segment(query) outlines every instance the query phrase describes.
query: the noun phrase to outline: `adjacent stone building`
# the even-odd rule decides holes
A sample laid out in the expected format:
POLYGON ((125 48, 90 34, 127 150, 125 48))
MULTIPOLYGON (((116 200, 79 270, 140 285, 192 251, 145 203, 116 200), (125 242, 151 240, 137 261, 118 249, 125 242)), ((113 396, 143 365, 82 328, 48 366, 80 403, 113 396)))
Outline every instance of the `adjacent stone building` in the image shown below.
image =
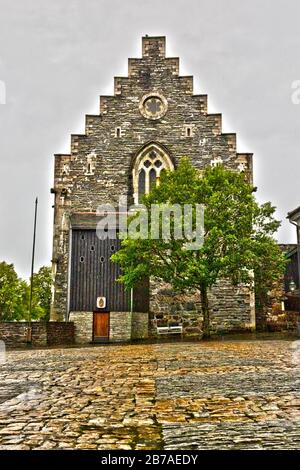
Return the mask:
MULTIPOLYGON (((295 282, 296 294, 300 297, 300 207, 298 207, 292 211, 288 213, 287 217, 290 223, 294 225, 296 229, 297 244, 294 249, 290 250, 288 258, 291 260, 291 265, 288 269, 289 278, 288 283, 292 281, 295 282)), ((288 287, 290 286, 285 286, 288 287)))
MULTIPOLYGON (((209 165, 223 164, 228 168, 245 173, 252 182, 252 154, 236 153, 236 134, 222 134, 222 114, 207 114, 207 95, 193 95, 193 76, 179 76, 179 59, 165 56, 165 37, 142 37, 142 58, 130 58, 128 66, 128 77, 114 77, 114 96, 100 96, 100 113, 96 115, 87 115, 85 135, 71 135, 71 154, 55 154, 55 171, 53 192, 55 196, 53 258, 54 289, 51 320, 72 320, 75 324, 77 341, 120 341, 147 337, 149 333, 154 335, 156 325, 170 323, 183 325, 184 333, 197 335, 201 333, 198 298, 191 296, 174 296, 167 287, 145 283, 129 295, 116 280, 120 269, 110 261, 110 255, 120 247, 119 238, 99 240, 96 233, 96 226, 102 215, 96 212, 99 205, 107 204, 117 208, 120 196, 127 196, 129 204, 137 203, 141 195, 149 190, 159 177, 162 169, 173 170, 183 156, 189 156, 196 168, 202 169, 209 165)), ((250 329, 255 327, 253 294, 244 287, 234 289, 225 282, 219 282, 210 294, 213 327, 216 331, 250 329)))

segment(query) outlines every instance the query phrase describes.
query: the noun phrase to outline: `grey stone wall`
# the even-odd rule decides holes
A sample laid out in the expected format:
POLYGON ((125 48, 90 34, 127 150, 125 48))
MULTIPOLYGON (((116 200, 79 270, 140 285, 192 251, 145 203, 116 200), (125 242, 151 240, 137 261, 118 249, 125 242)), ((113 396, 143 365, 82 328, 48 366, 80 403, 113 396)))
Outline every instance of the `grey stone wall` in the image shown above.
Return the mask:
POLYGON ((110 321, 109 342, 125 342, 131 340, 132 322, 132 316, 131 312, 110 312, 110 321))
POLYGON ((75 342, 78 344, 84 344, 92 342, 93 338, 93 312, 70 312, 69 320, 74 323, 75 329, 75 342))
POLYGON ((212 313, 211 318, 212 329, 217 332, 222 331, 230 331, 255 330, 255 303, 254 292, 245 286, 234 287, 227 281, 221 280, 212 288, 209 296, 209 300, 212 313))
POLYGON ((133 312, 132 315, 132 339, 144 339, 148 338, 149 322, 149 315, 148 313, 138 312, 133 312))
POLYGON ((46 324, 47 342, 48 345, 69 345, 74 343, 75 333, 75 328, 73 322, 49 322, 46 324))
MULTIPOLYGON (((74 324, 67 322, 32 322, 31 326, 32 332, 32 338, 31 345, 35 347, 44 347, 48 345, 65 345, 74 343, 74 324)), ((0 340, 4 341, 7 348, 15 348, 27 346, 27 332, 28 326, 27 322, 0 322, 0 340)))
MULTIPOLYGON (((150 335, 156 336, 156 326, 173 325, 183 325, 183 335, 190 336, 201 337, 202 333, 202 325, 203 319, 201 313, 201 303, 198 292, 183 294, 175 294, 173 290, 166 284, 152 281, 151 286, 150 311, 150 335)), ((215 333, 221 332, 251 330, 255 329, 254 295, 248 288, 243 286, 235 287, 231 286, 229 282, 222 280, 213 287, 209 293, 209 304, 211 315, 211 331, 215 333)))
MULTIPOLYGON (((68 308, 68 286, 70 219, 75 213, 95 213, 99 205, 105 203, 117 204, 121 195, 127 195, 131 203, 133 198, 132 177, 132 169, 136 156, 147 143, 155 142, 164 147, 176 167, 182 156, 189 156, 196 168, 203 169, 214 161, 222 161, 226 167, 238 171, 243 167, 248 179, 252 182, 252 154, 239 154, 236 150, 236 134, 222 134, 222 114, 208 114, 207 109, 207 95, 193 95, 193 76, 179 76, 179 58, 165 58, 165 37, 144 37, 142 41, 143 58, 129 59, 128 66, 128 77, 115 77, 115 92, 113 96, 100 96, 100 115, 86 115, 85 135, 71 135, 71 154, 55 154, 54 192, 55 196, 53 254, 54 295, 51 316, 52 320, 63 320, 68 308), (165 115, 157 120, 150 120, 141 114, 139 107, 142 97, 149 93, 157 92, 164 96, 168 104, 168 109, 165 115), (188 137, 185 132, 186 126, 190 126, 192 130, 188 137), (87 172, 88 162, 92 162, 92 171, 87 172), (117 136, 115 127, 120 127, 122 132, 117 136)), ((193 320, 188 328, 200 328, 193 320)), ((241 301, 241 315, 243 315, 244 305, 241 301)), ((155 312, 163 309, 161 305, 155 312)), ((236 307, 240 301, 236 300, 236 307)))
MULTIPOLYGON (((109 342, 124 342, 129 341, 132 339, 144 339, 148 337, 148 327, 149 317, 148 313, 136 312, 110 312, 109 321, 109 342)), ((85 344, 93 341, 93 312, 70 312, 70 321, 74 324, 75 330, 75 342, 79 344, 85 344)))
MULTIPOLYGON (((0 340, 4 341, 6 347, 23 347, 27 345, 27 338, 28 322, 0 322, 0 340)), ((31 326, 32 332, 32 346, 42 347, 47 345, 47 340, 46 323, 42 322, 32 322, 31 326)))

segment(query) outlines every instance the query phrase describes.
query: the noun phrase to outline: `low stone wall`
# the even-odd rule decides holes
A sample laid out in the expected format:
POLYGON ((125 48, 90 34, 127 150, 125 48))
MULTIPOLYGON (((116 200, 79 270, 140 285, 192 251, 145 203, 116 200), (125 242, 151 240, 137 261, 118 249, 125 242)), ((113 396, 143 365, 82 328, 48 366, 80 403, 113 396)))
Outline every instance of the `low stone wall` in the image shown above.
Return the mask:
MULTIPOLYGON (((0 322, 0 340, 4 341, 6 347, 23 347, 27 345, 27 338, 28 324, 25 322, 0 322)), ((47 346, 47 338, 46 327, 45 323, 32 323, 32 344, 35 346, 47 346)))
POLYGON ((80 344, 84 344, 89 343, 93 341, 93 312, 70 312, 69 320, 74 323, 75 329, 75 343, 80 344))
POLYGON ((67 345, 74 344, 75 331, 75 327, 73 322, 50 322, 46 324, 47 338, 47 345, 67 345))
MULTIPOLYGON (((32 332, 32 339, 31 344, 36 347, 44 347, 48 345, 69 344, 74 344, 74 324, 63 322, 53 322, 49 323, 43 322, 32 322, 31 326, 32 332)), ((28 323, 24 322, 0 322, 0 340, 3 340, 7 348, 23 347, 27 345, 27 337, 28 323)))

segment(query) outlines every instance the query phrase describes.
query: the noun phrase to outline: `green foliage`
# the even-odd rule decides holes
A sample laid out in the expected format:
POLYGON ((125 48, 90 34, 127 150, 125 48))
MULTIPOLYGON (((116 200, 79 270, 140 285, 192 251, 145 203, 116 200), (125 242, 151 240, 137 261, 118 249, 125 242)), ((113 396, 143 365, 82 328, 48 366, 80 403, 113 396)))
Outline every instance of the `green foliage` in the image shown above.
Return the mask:
POLYGON ((10 321, 14 319, 20 319, 22 316, 22 311, 26 294, 25 286, 18 277, 15 271, 13 264, 8 264, 5 262, 1 262, 0 265, 0 321, 10 321))
POLYGON ((52 274, 51 268, 46 266, 42 266, 38 272, 34 274, 33 279, 33 312, 36 318, 42 318, 46 321, 49 321, 50 316, 51 296, 52 274))
POLYGON ((262 310, 267 307, 270 300, 274 294, 277 295, 282 292, 283 281, 283 277, 288 261, 282 253, 278 245, 274 240, 268 238, 264 239, 263 236, 257 246, 257 254, 254 267, 255 291, 256 305, 258 309, 262 310))
MULTIPOLYGON (((30 284, 19 278, 16 272, 13 264, 8 264, 4 261, 0 263, 0 321, 8 321, 29 320, 30 284)), ((49 319, 51 296, 51 269, 48 267, 42 267, 38 273, 34 274, 32 312, 32 319, 37 320, 42 319, 47 320, 49 319)))
MULTIPOLYGON (((148 210, 152 204, 168 206, 175 204, 201 204, 205 206, 204 227, 204 242, 201 248, 194 251, 186 249, 186 245, 190 240, 186 237, 175 239, 173 230, 171 230, 171 238, 167 240, 162 238, 151 239, 152 220, 148 221, 148 239, 127 238, 122 243, 122 248, 111 258, 122 266, 123 274, 119 280, 129 289, 145 276, 153 276, 170 283, 175 290, 199 289, 201 296, 205 335, 209 336, 209 313, 207 297, 207 291, 220 278, 226 278, 234 284, 244 283, 253 284, 253 271, 257 280, 257 289, 263 289, 282 274, 284 267, 284 259, 272 236, 281 224, 274 218, 275 208, 269 203, 259 205, 254 198, 252 186, 246 182, 244 174, 227 170, 222 166, 207 169, 201 174, 190 162, 188 158, 182 158, 178 168, 172 172, 165 172, 162 176, 160 183, 149 195, 144 197, 143 202, 148 210)), ((172 229, 182 222, 182 219, 172 216, 172 229)), ((193 228, 195 228, 196 214, 194 210, 193 215, 193 228)), ((138 212, 132 219, 138 219, 142 215, 138 212)))

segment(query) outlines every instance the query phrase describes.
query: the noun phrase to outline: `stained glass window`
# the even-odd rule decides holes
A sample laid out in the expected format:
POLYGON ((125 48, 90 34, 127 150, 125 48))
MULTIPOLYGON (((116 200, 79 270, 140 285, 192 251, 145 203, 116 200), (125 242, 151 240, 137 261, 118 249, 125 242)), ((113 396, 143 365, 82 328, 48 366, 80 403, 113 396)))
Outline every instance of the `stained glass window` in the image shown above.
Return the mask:
POLYGON ((140 203, 140 199, 145 193, 145 189, 146 189, 145 185, 146 179, 146 174, 144 169, 141 169, 139 173, 138 187, 139 201, 140 203))
POLYGON ((149 187, 150 185, 149 189, 150 191, 155 187, 156 183, 157 174, 155 169, 153 167, 150 171, 149 176, 149 187))
POLYGON ((144 194, 148 194, 152 190, 154 186, 159 184, 162 171, 173 170, 174 168, 173 164, 168 154, 166 154, 164 150, 159 148, 156 144, 150 144, 148 148, 143 150, 141 154, 137 158, 136 163, 133 169, 133 178, 134 200, 135 204, 141 203, 141 198, 144 194))

